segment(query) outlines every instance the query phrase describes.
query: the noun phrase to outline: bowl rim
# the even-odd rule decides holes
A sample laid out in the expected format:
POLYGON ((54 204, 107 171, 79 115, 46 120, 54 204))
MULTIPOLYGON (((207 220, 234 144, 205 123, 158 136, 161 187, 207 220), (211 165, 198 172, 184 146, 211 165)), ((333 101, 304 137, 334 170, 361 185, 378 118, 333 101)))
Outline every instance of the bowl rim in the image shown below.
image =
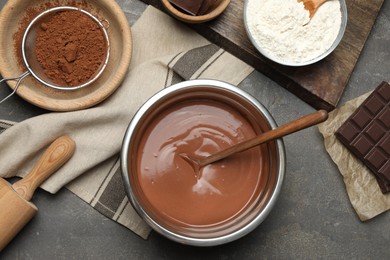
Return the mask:
POLYGON ((191 23, 201 23, 209 21, 216 18, 217 17, 226 9, 229 4, 231 0, 221 0, 220 4, 213 10, 210 12, 202 15, 196 16, 190 15, 180 11, 180 10, 173 6, 169 1, 170 0, 161 0, 161 1, 163 5, 170 14, 176 18, 184 22, 191 23))
POLYGON ((348 14, 346 2, 345 0, 338 0, 340 3, 341 19, 341 23, 340 28, 338 34, 336 38, 332 44, 325 52, 318 56, 312 59, 306 61, 300 62, 295 62, 287 61, 279 59, 263 49, 261 47, 255 40, 250 31, 248 27, 247 17, 248 3, 250 1, 255 1, 253 0, 245 0, 244 5, 244 12, 243 17, 245 30, 248 37, 250 41, 259 53, 268 59, 274 62, 279 64, 293 67, 297 67, 309 65, 317 62, 323 59, 333 52, 340 43, 345 33, 348 21, 348 14))
POLYGON ((159 91, 144 103, 136 113, 130 122, 127 129, 123 140, 120 158, 121 164, 121 170, 122 178, 127 196, 135 210, 150 227, 158 233, 176 242, 188 245, 197 246, 214 246, 224 244, 238 239, 252 231, 267 217, 274 206, 280 194, 284 178, 286 160, 284 144, 281 138, 275 140, 276 144, 277 159, 276 161, 279 166, 277 174, 277 178, 275 188, 270 198, 268 203, 260 213, 250 222, 245 226, 240 229, 228 234, 217 237, 207 238, 195 238, 175 233, 163 227, 151 218, 138 202, 136 196, 131 187, 128 170, 128 160, 129 146, 132 134, 136 129, 138 123, 153 104, 165 96, 180 90, 190 87, 198 86, 213 87, 233 92, 254 105, 263 115, 272 129, 276 128, 277 124, 267 109, 251 95, 235 86, 228 83, 217 80, 200 80, 198 79, 185 81, 178 83, 159 91))

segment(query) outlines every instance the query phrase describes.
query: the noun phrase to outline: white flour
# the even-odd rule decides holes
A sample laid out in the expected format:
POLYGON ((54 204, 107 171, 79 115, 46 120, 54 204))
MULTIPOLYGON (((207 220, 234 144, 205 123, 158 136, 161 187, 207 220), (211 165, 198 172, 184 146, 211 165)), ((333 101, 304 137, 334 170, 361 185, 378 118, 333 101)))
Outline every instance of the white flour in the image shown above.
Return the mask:
POLYGON ((341 25, 341 17, 340 2, 337 0, 331 0, 324 3, 317 11, 310 21, 309 12, 304 7, 302 3, 298 3, 297 0, 249 0, 247 4, 246 15, 249 30, 257 43, 268 55, 282 61, 289 62, 295 62, 302 63, 314 59, 330 48, 337 36, 341 25))

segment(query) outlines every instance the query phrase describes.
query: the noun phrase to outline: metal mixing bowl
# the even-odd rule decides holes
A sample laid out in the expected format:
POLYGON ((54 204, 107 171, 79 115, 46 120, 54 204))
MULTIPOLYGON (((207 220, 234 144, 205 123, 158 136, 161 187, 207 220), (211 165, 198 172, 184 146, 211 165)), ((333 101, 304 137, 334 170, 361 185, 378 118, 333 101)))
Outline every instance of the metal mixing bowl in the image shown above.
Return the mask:
POLYGON ((245 117, 249 118, 252 125, 260 132, 267 131, 276 127, 276 123, 266 108, 253 97, 242 90, 230 84, 214 80, 192 80, 176 84, 162 90, 149 99, 132 118, 124 137, 121 154, 121 167, 124 184, 128 198, 139 215, 157 232, 171 240, 188 245, 199 246, 213 246, 227 243, 237 239, 247 234, 256 228, 267 216, 275 204, 282 187, 285 171, 285 152, 283 143, 281 139, 263 144, 266 152, 263 159, 267 156, 268 170, 264 170, 260 173, 266 180, 251 199, 247 208, 237 217, 224 223, 205 227, 194 227, 188 228, 164 221, 156 210, 150 207, 137 179, 137 156, 139 152, 140 140, 145 133, 145 129, 159 113, 170 106, 179 102, 202 98, 222 102, 240 111, 245 117))

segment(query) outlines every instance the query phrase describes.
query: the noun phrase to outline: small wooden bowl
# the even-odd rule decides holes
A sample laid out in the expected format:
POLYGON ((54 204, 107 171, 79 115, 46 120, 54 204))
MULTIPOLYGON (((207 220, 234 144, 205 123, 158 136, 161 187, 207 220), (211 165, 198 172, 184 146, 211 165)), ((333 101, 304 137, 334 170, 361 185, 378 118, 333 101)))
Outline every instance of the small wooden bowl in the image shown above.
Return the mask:
POLYGON ((230 2, 230 0, 219 0, 219 3, 215 5, 211 11, 203 15, 196 16, 185 13, 178 9, 169 2, 169 0, 161 0, 164 6, 171 15, 181 21, 188 23, 201 23, 209 21, 217 17, 226 9, 230 2))
MULTIPOLYGON (((66 91, 49 88, 36 80, 32 77, 26 77, 19 87, 16 94, 30 103, 36 106, 52 111, 70 111, 79 110, 91 107, 100 103, 113 94, 120 86, 125 77, 128 73, 132 55, 132 34, 126 16, 121 8, 115 1, 107 0, 85 1, 63 0, 52 1, 50 0, 9 0, 4 6, 0 13, 0 71, 3 78, 12 77, 19 75, 26 71, 20 63, 16 54, 17 50, 14 46, 14 35, 20 30, 20 26, 22 19, 30 19, 28 12, 36 11, 40 12, 51 7, 60 6, 76 6, 87 10, 99 18, 103 18, 109 22, 108 34, 111 49, 108 63, 106 68, 96 81, 87 87, 70 91, 66 91)), ((8 81, 7 83, 11 89, 15 89, 16 81, 8 81)))

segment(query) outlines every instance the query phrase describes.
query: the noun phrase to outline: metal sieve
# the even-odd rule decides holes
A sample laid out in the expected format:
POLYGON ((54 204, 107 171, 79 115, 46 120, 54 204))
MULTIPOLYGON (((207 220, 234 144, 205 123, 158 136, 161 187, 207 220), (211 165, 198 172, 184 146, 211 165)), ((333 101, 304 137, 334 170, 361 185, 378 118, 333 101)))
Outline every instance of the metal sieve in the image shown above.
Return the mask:
POLYGON ((72 90, 79 89, 91 84, 93 82, 102 74, 108 62, 109 58, 110 47, 107 29, 109 25, 105 19, 103 22, 90 13, 80 8, 68 6, 57 7, 51 8, 41 13, 30 22, 24 33, 22 41, 22 55, 25 66, 27 67, 27 71, 18 76, 0 79, 0 83, 4 81, 16 80, 16 84, 12 93, 7 96, 0 101, 0 104, 16 93, 17 90, 23 80, 30 74, 37 80, 48 87, 59 90, 72 90), (73 86, 67 86, 59 85, 53 82, 47 77, 37 59, 35 53, 35 48, 37 32, 41 25, 40 21, 49 16, 60 12, 72 10, 82 12, 94 20, 98 25, 104 36, 106 45, 106 56, 103 62, 101 63, 99 68, 89 80, 79 85, 73 86))

